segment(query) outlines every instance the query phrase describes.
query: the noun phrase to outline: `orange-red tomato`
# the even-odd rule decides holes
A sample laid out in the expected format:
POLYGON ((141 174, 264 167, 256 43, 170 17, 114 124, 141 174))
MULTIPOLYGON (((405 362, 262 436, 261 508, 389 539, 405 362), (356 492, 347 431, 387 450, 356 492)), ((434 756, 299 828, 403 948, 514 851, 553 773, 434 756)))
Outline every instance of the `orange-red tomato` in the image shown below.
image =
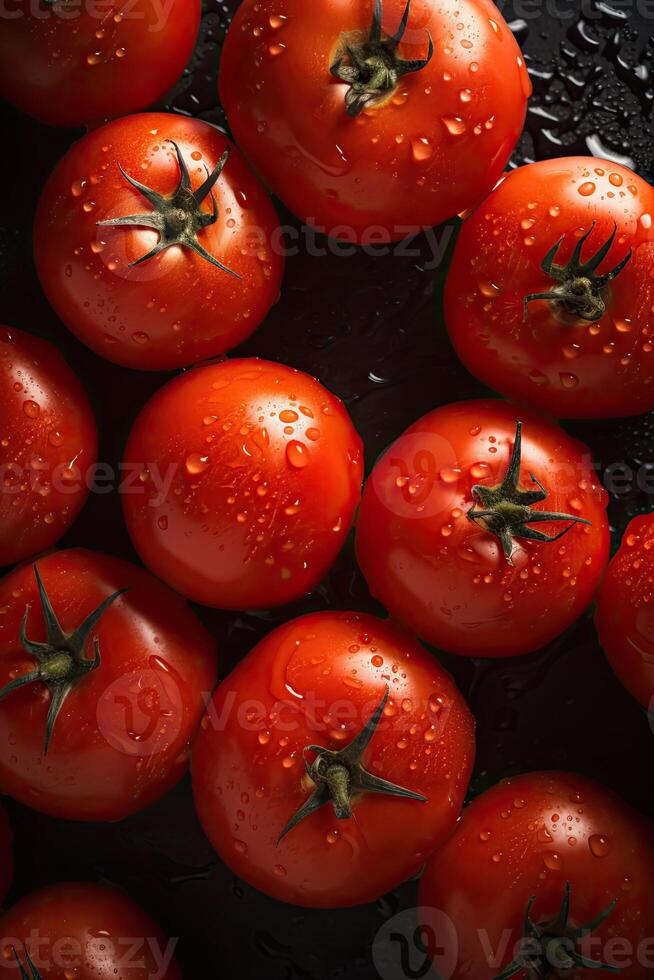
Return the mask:
POLYGON ((447 838, 459 817, 474 758, 474 722, 462 697, 438 661, 395 625, 361 613, 327 612, 300 617, 280 627, 258 644, 217 690, 195 744, 192 765, 194 794, 200 821, 222 860, 240 877, 277 899, 309 907, 349 906, 373 901, 414 874, 432 851, 447 838), (329 781, 329 770, 349 768, 349 812, 337 818, 329 790, 323 803, 290 828, 295 814, 329 781), (363 765, 367 774, 425 798, 421 800, 361 790, 356 765, 363 765), (350 756, 347 750, 378 711, 382 713, 363 749, 350 756), (328 754, 346 752, 335 760, 328 754))
POLYGON ((361 441, 342 403, 316 380, 287 366, 255 359, 238 359, 190 370, 163 387, 148 403, 134 424, 124 459, 135 483, 123 497, 124 513, 133 542, 145 564, 182 594, 209 606, 234 609, 267 608, 289 602, 315 589, 330 567, 347 537, 359 499, 363 472, 361 441))
POLYGON ((606 514, 608 496, 596 479, 589 450, 555 425, 507 403, 494 400, 475 400, 440 407, 413 424, 384 454, 367 481, 358 518, 356 545, 358 559, 372 592, 391 613, 431 644, 453 653, 477 657, 500 657, 524 654, 542 647, 567 629, 588 607, 609 554, 609 529, 606 514), (520 434, 515 418, 522 420, 520 434))
POLYGON ((654 517, 650 514, 634 518, 627 527, 619 550, 610 562, 598 592, 595 619, 601 644, 613 669, 628 691, 648 710, 654 711, 654 609, 652 604, 654 576, 654 517))
POLYGON ((3 901, 11 883, 13 875, 13 837, 9 821, 4 809, 0 808, 0 902, 3 901))
POLYGON ((629 416, 654 409, 654 343, 650 321, 654 295, 654 229, 654 188, 625 167, 593 157, 570 157, 534 163, 511 172, 463 225, 448 274, 445 297, 446 321, 454 347, 465 366, 483 382, 503 394, 563 418, 629 416))
POLYGON ((0 33, 0 95, 22 110, 50 125, 80 126, 145 108, 164 95, 175 84, 190 58, 198 34, 202 0, 172 0, 162 5, 147 0, 71 3, 66 0, 6 0, 3 12, 3 29, 0 33))
POLYGON ((557 772, 537 772, 505 780, 475 799, 465 812, 455 834, 431 859, 422 878, 419 901, 423 917, 429 908, 448 918, 459 943, 437 948, 441 936, 427 931, 435 966, 454 980, 489 980, 508 975, 509 964, 514 964, 517 979, 532 975, 514 962, 521 953, 531 956, 534 976, 568 975, 583 979, 597 976, 600 961, 626 980, 647 980, 654 969, 654 850, 652 825, 606 788, 580 775, 557 772), (595 967, 567 959, 571 954, 595 962, 595 967), (570 897, 567 918, 561 915, 567 893, 570 897), (586 936, 578 936, 579 929, 592 924, 586 936), (524 928, 528 912, 530 928, 524 928))
POLYGON ((149 915, 126 894, 113 887, 83 882, 72 882, 49 885, 25 896, 0 918, 0 974, 15 978, 18 974, 17 958, 22 965, 28 978, 40 976, 44 980, 100 980, 116 977, 126 980, 180 980, 181 974, 174 956, 175 942, 169 940, 149 915))
POLYGON ((96 353, 121 365, 144 370, 169 370, 219 355, 251 336, 279 295, 284 260, 276 213, 268 196, 247 167, 236 148, 214 126, 199 120, 159 112, 122 118, 92 132, 72 146, 46 183, 34 223, 35 260, 44 290, 63 322, 96 353))
POLYGON ((15 328, 0 326, 0 525, 0 566, 12 564, 52 547, 73 523, 87 498, 91 473, 97 454, 97 438, 94 418, 87 398, 79 381, 53 345, 15 328))
POLYGON ((141 568, 105 555, 77 549, 52 553, 36 562, 47 600, 43 599, 33 566, 23 565, 0 582, 0 791, 37 810, 68 820, 119 820, 147 806, 173 787, 186 771, 191 742, 216 679, 215 642, 183 601, 141 568), (48 600, 60 625, 46 630, 45 604, 48 600), (86 619, 113 595, 113 599, 94 623, 86 619), (26 644, 21 641, 21 624, 26 616, 26 644))
POLYGON ((384 0, 383 4, 369 0, 245 0, 237 11, 228 34, 221 61, 220 93, 235 139, 274 192, 302 219, 336 237, 366 245, 399 239, 474 206, 497 182, 521 133, 531 86, 519 48, 497 7, 487 0, 384 0))

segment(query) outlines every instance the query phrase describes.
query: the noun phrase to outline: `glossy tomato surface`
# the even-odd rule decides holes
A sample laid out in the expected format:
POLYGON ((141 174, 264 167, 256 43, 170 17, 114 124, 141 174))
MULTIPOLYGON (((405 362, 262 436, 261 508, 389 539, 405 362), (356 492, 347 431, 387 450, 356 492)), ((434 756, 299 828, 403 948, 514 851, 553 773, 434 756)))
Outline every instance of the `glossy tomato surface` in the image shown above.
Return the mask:
POLYGON ((181 974, 174 957, 175 942, 168 939, 149 915, 126 894, 116 888, 83 882, 52 884, 25 896, 0 918, 0 938, 3 954, 0 958, 0 974, 16 977, 18 969, 12 946, 30 976, 27 954, 43 980, 70 980, 71 975, 80 980, 106 980, 115 976, 125 980, 180 980, 181 974))
MULTIPOLYGON (((227 37, 221 61, 220 94, 235 139, 270 187, 299 218, 335 237, 365 245, 401 239, 423 227, 434 225, 478 203, 500 177, 521 132, 531 85, 518 45, 497 8, 487 0, 413 0, 398 53, 404 61, 426 59, 431 35, 434 55, 423 70, 403 75, 382 101, 351 118, 343 102, 349 86, 329 72, 344 45, 370 36, 374 0, 280 0, 245 0, 237 11, 227 37)), ((406 7, 405 0, 384 0, 381 36, 387 39, 399 30, 406 7)))
POLYGON ((94 418, 86 395, 78 379, 52 344, 12 327, 0 326, 0 503, 0 566, 13 564, 52 546, 74 522, 86 500, 97 455, 97 438, 94 418))
MULTIPOLYGON (((0 704, 0 791, 49 815, 76 820, 118 820, 143 808, 166 793, 186 771, 190 746, 217 673, 214 641, 183 601, 142 569, 121 560, 85 550, 65 550, 38 560, 37 566, 52 607, 64 632, 71 633, 106 599, 120 589, 128 590, 107 608, 89 635, 85 650, 86 659, 93 660, 95 639, 99 647, 100 665, 80 679, 66 699, 55 724, 48 752, 44 759, 44 738, 51 695, 41 680, 7 694, 0 704)), ((35 670, 35 659, 21 644, 20 627, 27 608, 26 634, 29 641, 40 643, 46 639, 43 613, 33 567, 26 564, 0 581, 0 686, 35 670)))
POLYGON ((184 595, 209 606, 233 609, 269 608, 299 598, 317 587, 338 554, 349 531, 359 499, 363 472, 361 442, 342 403, 316 380, 287 366, 254 359, 238 359, 193 369, 169 383, 151 398, 134 425, 126 448, 125 463, 135 475, 135 492, 123 495, 124 512, 131 538, 146 566, 184 595))
POLYGON ((620 548, 609 564, 598 593, 595 620, 601 644, 613 669, 628 691, 648 710, 654 710, 654 576, 654 516, 647 514, 633 519, 625 531, 620 548))
POLYGON ((8 0, 3 17, 3 30, 0 34, 0 95, 22 110, 51 125, 76 127, 145 108, 166 93, 178 79, 190 58, 198 33, 202 0, 173 0, 165 5, 142 1, 72 4, 67 0, 8 0))
POLYGON ((350 906, 374 900, 415 873, 433 849, 447 837, 459 816, 474 759, 474 720, 449 675, 437 661, 397 626, 369 615, 326 611, 298 618, 278 628, 256 646, 217 689, 195 745, 192 766, 195 800, 201 823, 219 855, 237 875, 279 900, 312 907, 350 906), (337 820, 330 803, 306 817, 277 844, 281 833, 314 789, 303 762, 304 747, 314 745, 338 751, 355 738, 377 708, 387 689, 390 694, 363 761, 367 771, 426 797, 426 802, 368 793, 353 797, 351 819, 337 820))
MULTIPOLYGON (((119 364, 142 370, 169 370, 218 355, 240 343, 256 329, 278 296, 284 263, 276 213, 269 198, 245 164, 238 151, 216 128, 202 121, 163 113, 146 113, 120 119, 99 128, 73 145, 54 171, 44 189, 34 223, 34 249, 38 273, 48 298, 63 322, 95 352, 119 364), (101 222, 139 215, 150 221, 155 209, 148 197, 129 182, 128 176, 170 200, 183 178, 175 143, 179 149, 194 192, 198 192, 228 150, 228 157, 211 193, 218 217, 191 238, 226 269, 219 268, 186 245, 174 245, 141 262, 163 239, 158 229, 144 226, 97 226, 101 222)), ((208 193, 198 207, 202 220, 212 221, 212 198, 208 193)))
POLYGON ((651 309, 654 299, 654 281, 651 272, 654 261, 654 188, 631 171, 615 163, 591 157, 572 157, 535 162, 512 171, 463 225, 446 282, 445 305, 446 321, 454 347, 466 367, 489 387, 561 418, 588 418, 636 415, 654 409, 651 309), (587 321, 544 299, 534 299, 524 308, 525 297, 550 291, 558 283, 540 267, 548 252, 559 242, 554 264, 565 268, 581 243, 581 264, 592 261, 615 232, 615 237, 596 271, 599 276, 612 273, 631 252, 631 257, 616 277, 599 290, 606 310, 597 320, 587 321))
POLYGON ((12 880, 14 864, 13 853, 13 837, 9 821, 4 809, 0 808, 0 902, 4 900, 12 880))
MULTIPOLYGON (((605 511, 608 497, 594 473, 590 451, 555 425, 505 402, 477 400, 440 407, 416 422, 384 453, 367 482, 358 519, 356 544, 358 560, 372 592, 393 615, 429 643, 449 652, 476 657, 503 657, 534 651, 559 635, 589 606, 609 553, 609 529, 605 511), (574 525, 560 541, 544 542, 515 537, 511 564, 507 559, 497 537, 468 516, 475 503, 474 486, 495 487, 504 480, 515 443, 517 417, 522 421, 521 489, 535 490, 532 473, 548 496, 533 509, 568 514, 591 523, 574 525)), ((528 525, 552 537, 561 532, 572 520, 528 525)))
MULTIPOLYGON (((610 791, 583 776, 558 772, 537 772, 505 780, 475 799, 465 813, 454 835, 431 859, 422 878, 419 901, 423 909, 436 909, 452 921, 459 948, 436 949, 434 963, 447 963, 451 980, 494 980, 513 959, 520 944, 528 904, 534 899, 530 915, 536 926, 552 922, 559 914, 568 883, 570 890, 569 927, 572 931, 590 923, 616 903, 608 915, 584 940, 571 946, 591 960, 601 961, 627 980, 646 980, 654 965, 654 850, 651 824, 610 791)), ((566 975, 583 978, 599 975, 596 969, 580 967, 566 971, 566 975)), ((561 929, 546 934, 544 945, 553 937, 561 938, 561 929)), ((527 977, 525 969, 515 976, 527 977)))

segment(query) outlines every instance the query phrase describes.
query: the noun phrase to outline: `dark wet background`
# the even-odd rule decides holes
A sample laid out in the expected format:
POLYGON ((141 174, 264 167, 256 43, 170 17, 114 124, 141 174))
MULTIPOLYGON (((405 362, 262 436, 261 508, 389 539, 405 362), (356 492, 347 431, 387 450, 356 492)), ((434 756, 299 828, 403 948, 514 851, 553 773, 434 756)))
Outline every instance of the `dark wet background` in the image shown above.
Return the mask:
MULTIPOLYGON (((409 884, 371 906, 343 912, 310 912, 275 903, 240 882, 215 858, 195 819, 187 780, 157 806, 119 825, 78 825, 52 820, 8 802, 17 841, 17 874, 10 900, 47 882, 76 878, 107 879, 125 886, 173 936, 180 936, 179 957, 186 977, 221 977, 237 980, 369 980, 377 976, 370 949, 378 930, 394 913, 415 904, 415 884, 409 884)), ((438 311, 445 263, 436 274, 425 267, 432 255, 430 242, 418 240, 419 257, 310 257, 303 253, 288 261, 282 301, 242 352, 282 361, 313 374, 345 400, 366 445, 368 466, 407 425, 436 405, 484 393, 454 358, 438 311)), ((475 794, 507 773, 549 767, 569 768, 602 780, 642 810, 654 816, 654 740, 645 715, 615 681, 599 649, 590 619, 584 620, 545 651, 526 658, 488 663, 445 657, 478 719, 479 752, 471 793, 475 794)), ((535 88, 526 130, 513 163, 573 153, 595 153, 627 164, 651 181, 654 158, 654 89, 650 75, 654 45, 654 4, 623 2, 555 0, 522 3, 518 0, 502 7, 524 50, 535 88)), ((133 373, 105 363, 81 346, 56 319, 41 293, 31 260, 31 220, 40 189, 53 166, 76 136, 75 132, 50 130, 0 105, 0 320, 55 340, 85 383, 94 403, 102 439, 101 459, 117 464, 131 422, 142 405, 167 377, 133 373)), ((302 612, 329 607, 376 610, 348 547, 324 586, 306 602, 268 615, 237 615, 198 610, 217 638, 223 673, 274 625, 302 612)), ((230 5, 209 0, 194 61, 165 107, 223 123, 216 97, 217 63, 230 5)), ((589 444, 603 468, 620 463, 654 472, 654 420, 646 418, 569 427, 589 444)), ((93 497, 63 544, 87 546, 135 559, 121 517, 118 495, 93 497)), ((612 497, 610 514, 617 540, 631 515, 654 508, 654 501, 636 486, 612 497)))

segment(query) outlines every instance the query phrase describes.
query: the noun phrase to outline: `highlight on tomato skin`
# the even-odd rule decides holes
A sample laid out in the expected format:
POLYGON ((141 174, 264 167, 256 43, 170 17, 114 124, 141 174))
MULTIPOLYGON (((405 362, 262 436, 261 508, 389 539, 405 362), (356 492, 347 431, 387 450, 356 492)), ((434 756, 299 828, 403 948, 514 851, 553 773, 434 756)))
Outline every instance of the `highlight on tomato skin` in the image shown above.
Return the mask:
POLYGON ((215 641, 182 599, 141 568, 117 558, 82 549, 57 551, 14 570, 0 581, 0 793, 53 817, 83 821, 118 821, 148 806, 169 791, 187 771, 190 747, 217 676, 215 641))
POLYGON ((584 776, 563 772, 534 772, 506 779, 480 795, 466 808, 454 834, 431 858, 422 877, 418 901, 421 910, 436 909, 452 923, 457 947, 437 950, 434 936, 427 930, 434 965, 447 962, 452 980, 489 980, 527 976, 529 965, 538 977, 560 974, 584 978, 603 976, 606 969, 628 980, 646 980, 651 977, 654 928, 654 839, 651 822, 608 789, 584 776))
POLYGON ((0 975, 14 978, 21 976, 31 980, 66 980, 67 975, 84 980, 103 980, 117 975, 122 980, 181 980, 181 972, 175 957, 176 937, 166 937, 161 928, 141 906, 116 886, 83 882, 63 882, 45 886, 24 896, 0 917, 0 975), (20 974, 18 963, 25 972, 20 974))
POLYGON ((288 603, 313 591, 325 576, 345 543, 360 497, 363 474, 363 445, 342 402, 312 377, 282 364, 252 358, 233 360, 194 368, 168 383, 151 398, 135 422, 126 447, 124 463, 135 476, 135 491, 123 495, 124 515, 133 544, 147 567, 174 588, 196 602, 222 609, 266 609, 288 603))
POLYGON ((11 828, 5 809, 0 806, 0 902, 3 902, 11 884, 13 877, 14 866, 13 849, 13 836, 11 828))
POLYGON ((95 420, 86 394, 79 380, 52 344, 14 327, 0 326, 0 417, 3 423, 0 438, 0 466, 3 472, 3 484, 0 496, 0 567, 16 563, 53 546, 74 523, 88 496, 88 486, 84 476, 97 460, 97 436, 95 420))
POLYGON ((437 408, 409 427, 378 461, 366 484, 357 522, 356 547, 358 562, 373 594, 393 616, 431 645, 452 653, 475 657, 520 656, 543 647, 570 627, 589 607, 609 555, 608 495, 597 479, 590 450, 549 421, 510 403, 489 399, 456 403, 437 408))
POLYGON ((474 720, 454 682, 438 661, 397 625, 366 614, 330 611, 306 615, 280 626, 258 644, 217 689, 195 741, 192 760, 193 789, 198 816, 219 857, 241 878, 278 900, 315 908, 344 907, 374 901, 416 873, 428 855, 451 834, 460 813, 475 757, 474 720), (332 772, 346 767, 353 787, 370 777, 392 784, 385 792, 353 791, 346 800, 326 787, 339 785, 332 772), (301 814, 318 791, 326 794, 322 804, 301 814), (362 755, 360 738, 369 724, 362 755))
POLYGON ((217 128, 201 120, 167 113, 146 113, 120 118, 87 134, 70 148, 46 182, 36 213, 33 234, 36 269, 47 297, 64 324, 95 353, 122 366, 140 370, 172 370, 222 355, 248 338, 255 331, 279 297, 284 267, 283 243, 278 218, 270 198, 246 164, 239 151, 217 128))
POLYGON ((128 6, 114 6, 107 4, 69 4, 64 0, 16 0, 3 17, 3 29, 0 35, 0 96, 43 123, 52 126, 79 127, 144 109, 166 94, 174 85, 190 60, 199 31, 202 0, 174 0, 159 8, 148 0, 131 0, 128 6))
POLYGON ((625 167, 593 157, 567 157, 533 163, 513 170, 463 224, 447 276, 445 292, 445 319, 456 353, 470 372, 491 388, 559 418, 612 418, 641 414, 654 408, 651 308, 654 303, 654 281, 651 272, 654 261, 654 187, 625 167))
POLYGON ((235 14, 222 53, 218 90, 236 141, 275 194, 302 220, 334 237, 362 245, 399 240, 474 207, 498 181, 522 131, 531 84, 520 50, 500 11, 488 0, 357 0, 353 3, 333 0, 244 0, 235 14))
POLYGON ((595 620, 600 644, 619 680, 638 702, 650 713, 654 712, 654 610, 652 605, 654 574, 654 515, 646 514, 634 518, 625 530, 619 550, 611 560, 598 590, 595 620))

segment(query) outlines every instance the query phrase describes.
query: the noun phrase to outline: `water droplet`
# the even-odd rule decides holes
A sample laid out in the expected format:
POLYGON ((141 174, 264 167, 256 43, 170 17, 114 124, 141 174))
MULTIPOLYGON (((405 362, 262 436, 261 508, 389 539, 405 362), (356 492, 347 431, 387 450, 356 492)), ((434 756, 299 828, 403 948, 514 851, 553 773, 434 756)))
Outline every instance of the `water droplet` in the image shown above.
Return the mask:
POLYGON ((309 463, 309 453, 307 447, 302 443, 296 440, 291 440, 288 444, 286 450, 286 455, 288 463, 295 468, 303 468, 309 463))
POLYGON ((610 854, 612 847, 610 839, 602 835, 596 834, 589 837, 589 849, 594 856, 598 858, 605 858, 610 854))
POLYGON ((451 117, 442 117, 442 121, 449 133, 453 136, 461 136, 466 130, 466 124, 464 120, 457 116, 451 117))
POLYGON ((24 414, 30 418, 37 418, 40 413, 40 407, 34 400, 28 400, 23 403, 23 408, 24 414))
POLYGON ((596 183, 589 181, 585 182, 578 187, 578 193, 582 196, 590 196, 595 193, 596 187, 596 183))
POLYGON ((433 146, 431 140, 427 137, 418 137, 411 140, 412 156, 414 161, 418 163, 428 160, 433 156, 433 146))
POLYGON ((207 468, 209 464, 209 457, 200 455, 199 453, 192 453, 187 456, 185 464, 187 472, 191 475, 198 475, 204 472, 207 468))

